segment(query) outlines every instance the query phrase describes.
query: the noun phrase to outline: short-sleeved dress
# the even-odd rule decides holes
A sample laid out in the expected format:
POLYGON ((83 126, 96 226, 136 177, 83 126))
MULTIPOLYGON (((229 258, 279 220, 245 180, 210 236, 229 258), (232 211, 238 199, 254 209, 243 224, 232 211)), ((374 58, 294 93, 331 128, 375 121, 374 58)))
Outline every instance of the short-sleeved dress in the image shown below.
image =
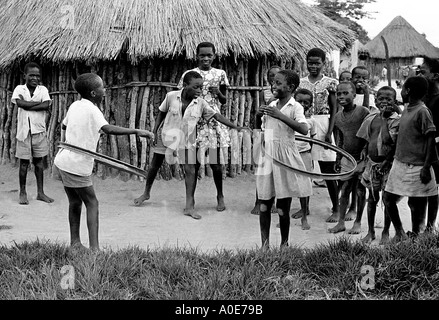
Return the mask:
MULTIPOLYGON (((215 148, 229 147, 230 141, 229 128, 214 119, 207 121, 201 118, 197 126, 197 144, 199 148, 215 148)), ((207 101, 207 102, 212 109, 221 114, 220 106, 221 105, 218 99, 210 93, 209 88, 211 86, 229 86, 229 82, 224 70, 213 68, 207 71, 202 70, 198 67, 191 70, 186 71, 182 76, 178 85, 179 89, 183 87, 183 78, 186 73, 190 71, 197 71, 203 78, 203 88, 201 98, 207 101)))
MULTIPOLYGON (((256 178, 258 198, 261 200, 269 200, 276 196, 277 199, 297 197, 306 197, 312 195, 312 188, 311 181, 308 177, 297 174, 278 165, 272 161, 270 157, 265 155, 260 158, 260 163, 256 171, 256 178)), ((296 145, 295 136, 295 131, 280 120, 264 115, 262 127, 264 131, 264 137, 265 153, 282 162, 289 166, 303 170, 306 170, 300 154, 296 145)), ((289 102, 281 108, 281 112, 291 118, 301 123, 307 123, 302 106, 292 97, 289 102)), ((272 106, 276 106, 278 99, 269 104, 272 106)))

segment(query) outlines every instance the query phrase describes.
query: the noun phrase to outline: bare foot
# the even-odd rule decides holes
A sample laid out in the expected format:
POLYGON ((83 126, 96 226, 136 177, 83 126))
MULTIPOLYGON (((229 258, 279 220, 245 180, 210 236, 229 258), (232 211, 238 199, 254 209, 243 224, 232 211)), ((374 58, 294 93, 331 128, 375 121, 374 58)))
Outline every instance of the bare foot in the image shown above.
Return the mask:
POLYGON ((310 225, 308 223, 307 219, 302 219, 301 223, 302 227, 302 230, 308 230, 310 229, 310 225))
POLYGON ((255 215, 259 215, 260 211, 260 206, 258 202, 257 204, 255 204, 254 208, 251 210, 251 214, 255 215))
POLYGON ((150 196, 150 194, 143 193, 141 196, 135 199, 134 198, 134 203, 136 206, 140 206, 143 202, 149 200, 150 196))
POLYGON ((224 201, 224 197, 217 197, 217 201, 218 203, 216 209, 216 210, 220 212, 225 210, 226 209, 224 201))
POLYGON ((399 242, 404 241, 410 238, 402 231, 403 232, 396 232, 395 236, 393 237, 392 241, 399 242))
POLYGON ((360 240, 364 243, 369 244, 374 240, 375 240, 375 234, 370 232, 368 232, 368 234, 363 238, 360 240))
POLYGON ((297 219, 302 218, 303 213, 301 208, 300 210, 299 210, 291 215, 291 216, 293 219, 297 219))
POLYGON ((273 214, 278 213, 278 210, 276 206, 274 204, 271 209, 271 213, 273 214))
POLYGON ((339 213, 337 212, 333 212, 333 214, 329 217, 326 219, 326 222, 330 223, 334 223, 339 221, 339 213))
POLYGON ((199 214, 195 213, 195 210, 193 209, 184 209, 184 215, 190 216, 195 219, 197 220, 202 218, 201 217, 199 214))
POLYGON ((54 202, 54 199, 53 199, 49 197, 43 193, 41 193, 37 195, 36 199, 44 202, 50 203, 54 202))
POLYGON ((340 221, 335 227, 329 229, 329 232, 332 233, 337 233, 342 232, 346 230, 345 226, 344 221, 340 221))
POLYGON ((25 192, 20 192, 19 197, 19 204, 24 205, 28 205, 29 203, 28 199, 27 198, 27 193, 25 192))
POLYGON ((345 221, 351 221, 355 219, 356 217, 356 212, 357 211, 353 210, 350 209, 347 213, 345 217, 345 221))
POLYGON ((389 232, 387 231, 388 232, 383 231, 382 234, 380 242, 380 245, 384 245, 388 243, 390 241, 389 232))
POLYGON ((348 232, 348 234, 359 234, 361 231, 361 223, 357 222, 354 222, 353 226, 348 232))
POLYGON ((76 243, 71 243, 69 250, 73 253, 75 253, 84 252, 88 250, 81 242, 74 242, 76 243))

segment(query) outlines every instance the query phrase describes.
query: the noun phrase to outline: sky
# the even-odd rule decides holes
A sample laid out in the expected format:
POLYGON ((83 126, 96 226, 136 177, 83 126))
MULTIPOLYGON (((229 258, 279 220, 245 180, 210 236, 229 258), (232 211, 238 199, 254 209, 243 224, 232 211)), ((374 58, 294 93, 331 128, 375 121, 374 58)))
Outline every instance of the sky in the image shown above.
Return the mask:
MULTIPOLYGON (((393 20, 396 16, 402 16, 414 29, 420 33, 425 33, 427 40, 435 46, 439 47, 439 0, 376 0, 376 2, 364 5, 365 11, 369 12, 372 17, 372 19, 365 18, 357 22, 368 32, 368 36, 372 39, 393 20)), ((310 4, 314 3, 314 0, 301 0, 304 2, 310 4)))

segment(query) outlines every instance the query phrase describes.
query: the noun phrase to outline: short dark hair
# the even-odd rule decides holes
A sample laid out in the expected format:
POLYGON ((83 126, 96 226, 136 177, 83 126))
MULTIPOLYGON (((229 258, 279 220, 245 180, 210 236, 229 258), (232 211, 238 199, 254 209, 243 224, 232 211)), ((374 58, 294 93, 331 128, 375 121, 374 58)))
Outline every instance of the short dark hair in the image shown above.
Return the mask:
POLYGON ((364 66, 357 66, 353 68, 351 72, 352 76, 353 75, 358 71, 356 70, 364 70, 368 72, 370 74, 369 70, 364 66))
POLYGON ((424 57, 424 64, 426 64, 429 68, 431 73, 439 73, 439 60, 437 59, 430 58, 428 57, 424 57))
POLYGON ((97 81, 100 77, 97 74, 93 73, 86 73, 79 75, 76 80, 74 86, 75 90, 83 97, 89 97, 91 91, 95 89, 97 86, 97 81))
POLYGON ((389 91, 393 93, 391 94, 393 94, 395 101, 397 97, 397 93, 396 91, 393 87, 389 86, 384 86, 380 88, 379 88, 376 95, 378 98, 379 93, 383 91, 389 91))
POLYGON ((195 71, 189 71, 184 75, 183 79, 183 83, 188 84, 190 83, 192 79, 202 79, 202 75, 195 71))
POLYGON ((298 94, 300 94, 310 96, 311 100, 310 98, 311 105, 313 102, 313 95, 311 91, 307 89, 303 88, 300 88, 298 89, 294 92, 294 97, 295 99, 298 94))
POLYGON ((288 85, 294 85, 295 88, 294 88, 293 92, 297 89, 300 83, 300 78, 298 74, 292 70, 286 69, 282 70, 280 70, 278 74, 280 74, 284 76, 288 85))
POLYGON ((40 65, 34 62, 30 62, 25 65, 23 71, 24 69, 24 74, 27 74, 28 70, 28 69, 33 68, 38 68, 41 73, 41 69, 40 65))
POLYGON ((342 74, 347 73, 351 74, 352 76, 352 72, 348 70, 345 70, 341 72, 339 76, 339 78, 341 78, 342 74))
POLYGON ((337 88, 341 85, 345 84, 350 86, 355 94, 356 92, 356 87, 354 83, 350 81, 344 81, 340 82, 337 86, 337 88))
POLYGON ((202 48, 208 47, 212 48, 212 50, 214 54, 216 53, 216 49, 213 43, 209 42, 202 42, 198 44, 196 50, 196 54, 198 54, 201 47, 202 48))
POLYGON ((267 74, 269 74, 269 72, 273 69, 281 69, 279 70, 283 69, 281 67, 277 65, 275 65, 271 66, 267 71, 267 74))
POLYGON ((309 57, 320 57, 323 63, 326 59, 326 55, 325 53, 322 49, 318 48, 314 48, 310 50, 309 50, 307 54, 306 59, 308 60, 309 57))
POLYGON ((408 78, 407 78, 403 85, 406 89, 410 89, 410 93, 409 94, 412 98, 417 99, 422 99, 428 92, 428 86, 429 88, 428 82, 424 77, 416 76, 412 76, 408 78))

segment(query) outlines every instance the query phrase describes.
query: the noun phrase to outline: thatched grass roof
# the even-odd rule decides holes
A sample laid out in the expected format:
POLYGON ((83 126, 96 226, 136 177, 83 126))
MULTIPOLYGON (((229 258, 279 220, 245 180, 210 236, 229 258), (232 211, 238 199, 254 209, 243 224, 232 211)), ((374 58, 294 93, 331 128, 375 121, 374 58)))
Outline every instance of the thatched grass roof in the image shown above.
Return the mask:
POLYGON ((193 59, 198 42, 209 41, 215 43, 219 56, 227 56, 232 53, 237 57, 258 57, 264 55, 275 55, 279 57, 304 58, 305 52, 316 45, 327 51, 348 46, 353 40, 354 35, 344 27, 334 22, 316 10, 296 0, 103 0, 1 0, 0 5, 0 29, 0 68, 6 67, 14 61, 21 60, 33 56, 57 62, 77 60, 113 60, 122 52, 126 52, 130 61, 136 63, 143 58, 152 57, 170 57, 182 54, 193 59))
POLYGON ((432 45, 425 37, 425 36, 419 33, 401 16, 397 16, 372 40, 362 48, 367 50, 371 58, 385 59, 385 49, 381 37, 383 35, 388 45, 389 53, 389 58, 405 58, 426 56, 434 58, 439 58, 439 49, 432 45))

